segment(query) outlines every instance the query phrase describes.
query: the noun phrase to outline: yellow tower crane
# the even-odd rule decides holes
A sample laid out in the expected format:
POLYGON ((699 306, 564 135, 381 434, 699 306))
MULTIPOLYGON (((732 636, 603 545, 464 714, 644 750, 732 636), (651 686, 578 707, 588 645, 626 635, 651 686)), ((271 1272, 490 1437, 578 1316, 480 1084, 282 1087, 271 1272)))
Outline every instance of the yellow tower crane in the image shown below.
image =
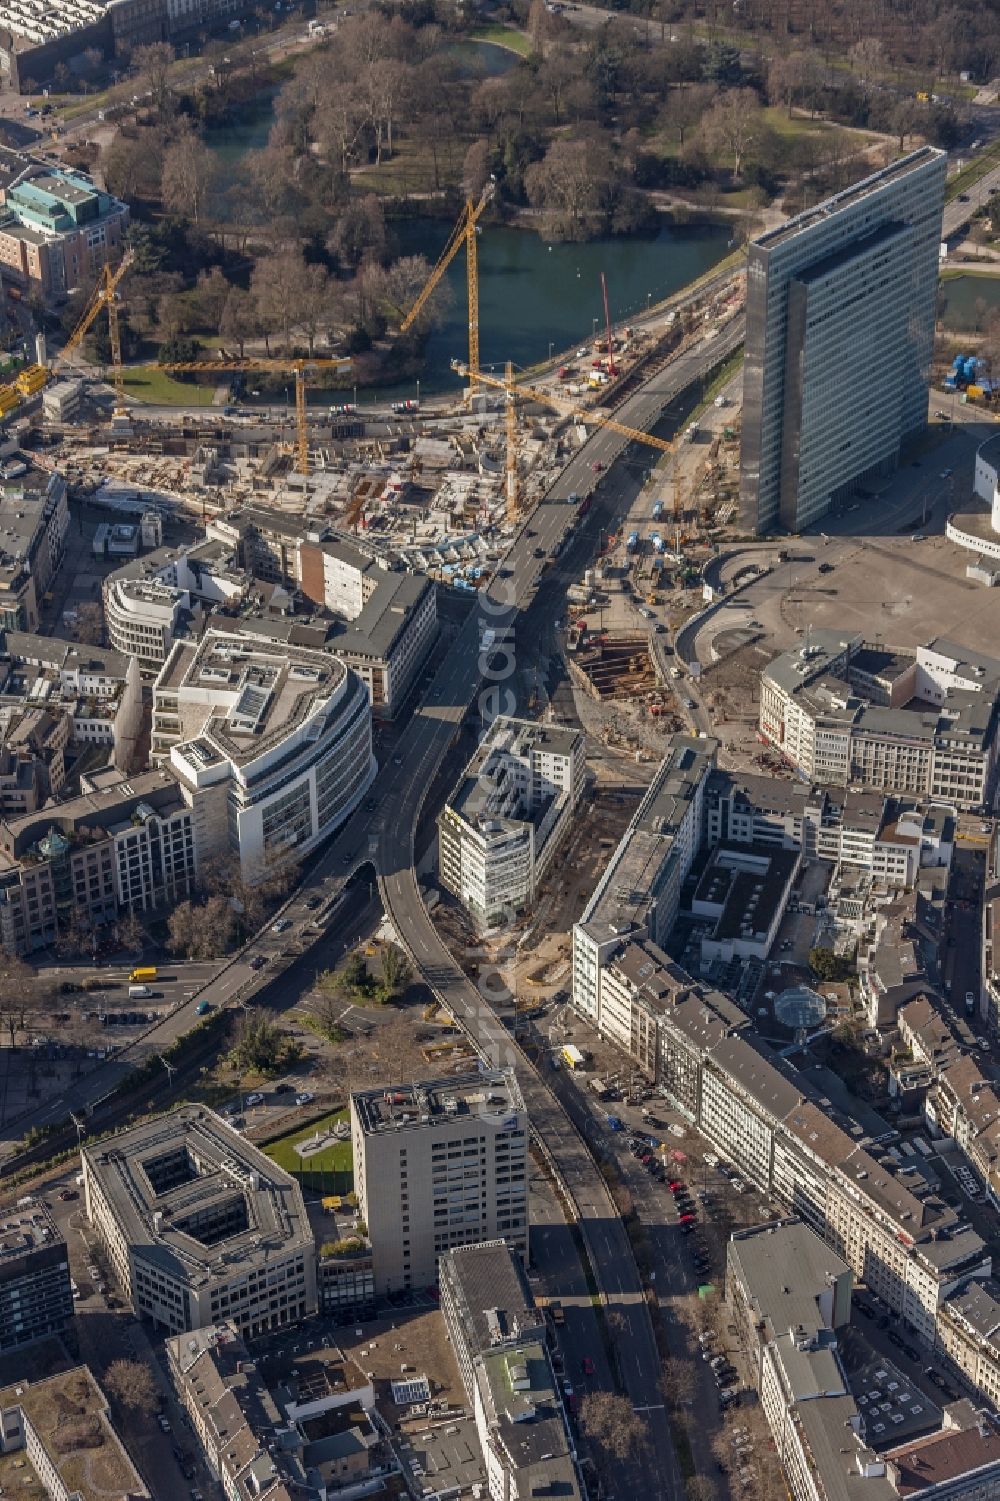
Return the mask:
MULTIPOLYGON (((117 325, 116 288, 133 260, 131 252, 127 251, 114 271, 107 263, 103 268, 101 278, 90 302, 62 349, 48 365, 28 365, 21 370, 12 384, 0 386, 0 419, 6 418, 24 401, 36 395, 57 375, 60 367, 69 361, 102 309, 107 308, 111 322, 112 360, 118 348, 116 372, 120 372, 120 352, 117 325)), ((116 378, 116 389, 120 404, 124 401, 120 378, 116 378)))
POLYGON ((469 197, 446 245, 412 307, 401 322, 400 333, 407 332, 421 312, 463 243, 466 249, 469 341, 468 372, 470 396, 474 395, 479 378, 479 312, 477 228, 479 220, 495 193, 495 181, 491 178, 484 188, 477 203, 469 197))
POLYGON ((121 360, 116 298, 117 288, 134 259, 132 251, 127 249, 115 270, 105 262, 100 280, 91 301, 53 363, 55 365, 65 362, 80 344, 101 310, 106 307, 109 314, 109 331, 111 343, 112 361, 115 368, 115 385, 121 399, 125 399, 121 382, 121 360))
MULTIPOLYGON (((507 445, 507 491, 508 519, 514 519, 519 501, 519 487, 517 473, 517 451, 516 402, 519 397, 549 405, 564 412, 576 422, 617 432, 631 441, 640 442, 665 454, 674 452, 675 443, 629 426, 596 411, 581 408, 572 400, 546 390, 513 381, 513 365, 508 361, 503 378, 480 373, 478 378, 482 384, 505 391, 506 400, 505 421, 507 445)), ((452 360, 452 367, 459 375, 466 375, 468 368, 462 361, 452 360)))
POLYGON ((266 357, 241 359, 224 357, 213 360, 178 362, 158 362, 150 367, 176 373, 240 372, 293 374, 295 379, 296 440, 295 448, 297 467, 302 474, 309 474, 308 414, 306 402, 306 377, 322 369, 331 369, 338 373, 350 372, 351 359, 337 358, 311 358, 283 359, 266 357))

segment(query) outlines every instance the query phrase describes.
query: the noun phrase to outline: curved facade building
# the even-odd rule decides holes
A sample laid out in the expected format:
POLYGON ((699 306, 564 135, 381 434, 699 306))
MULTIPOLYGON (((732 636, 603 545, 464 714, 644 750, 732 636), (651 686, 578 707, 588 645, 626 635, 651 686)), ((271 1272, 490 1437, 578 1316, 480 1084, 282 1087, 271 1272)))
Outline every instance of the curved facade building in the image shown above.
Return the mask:
POLYGON ((984 507, 971 511, 949 515, 946 525, 946 535, 950 541, 992 562, 1000 559, 1000 434, 986 440, 977 450, 973 486, 975 496, 984 503, 984 507))
POLYGON ((370 699, 362 680, 340 660, 320 652, 241 640, 210 630, 198 645, 178 642, 171 652, 154 686, 154 754, 169 756, 171 768, 184 785, 205 791, 202 837, 207 851, 238 853, 245 877, 251 878, 285 853, 303 854, 334 832, 360 802, 375 776, 370 699))

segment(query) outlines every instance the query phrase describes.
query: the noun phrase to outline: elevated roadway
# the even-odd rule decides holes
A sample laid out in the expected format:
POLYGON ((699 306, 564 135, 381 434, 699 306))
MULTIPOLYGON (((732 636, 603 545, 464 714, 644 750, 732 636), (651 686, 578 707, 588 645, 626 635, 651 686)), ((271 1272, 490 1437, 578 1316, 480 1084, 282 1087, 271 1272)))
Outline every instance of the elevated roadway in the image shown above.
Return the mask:
MULTIPOLYGON (((515 1069, 534 1133, 556 1178, 566 1187, 588 1253, 601 1301, 621 1318, 614 1334, 623 1388, 645 1421, 649 1445, 623 1470, 642 1495, 680 1500, 684 1487, 666 1419, 655 1338, 626 1231, 586 1145, 539 1072, 515 1042, 441 940, 426 910, 414 872, 414 841, 424 797, 468 713, 492 715, 512 707, 503 688, 515 669, 504 648, 481 651, 482 631, 514 627, 530 612, 544 568, 577 523, 578 506, 567 498, 588 496, 632 441, 600 428, 579 449, 516 537, 488 591, 482 591, 423 696, 395 753, 381 766, 369 800, 329 844, 281 915, 292 925, 279 935, 272 926, 170 1017, 161 1030, 163 1047, 192 1024, 195 1005, 214 1008, 248 1001, 270 984, 286 959, 307 949, 336 915, 346 881, 365 865, 373 865, 387 914, 422 975, 491 1063, 515 1069), (269 962, 256 972, 249 962, 261 952, 269 962)), ((617 409, 616 417, 630 426, 650 430, 673 400, 732 353, 742 340, 742 319, 738 317, 679 356, 617 409)), ((127 1052, 74 1087, 71 1097, 49 1103, 17 1129, 64 1119, 68 1107, 90 1111, 126 1072, 130 1062, 127 1052)))

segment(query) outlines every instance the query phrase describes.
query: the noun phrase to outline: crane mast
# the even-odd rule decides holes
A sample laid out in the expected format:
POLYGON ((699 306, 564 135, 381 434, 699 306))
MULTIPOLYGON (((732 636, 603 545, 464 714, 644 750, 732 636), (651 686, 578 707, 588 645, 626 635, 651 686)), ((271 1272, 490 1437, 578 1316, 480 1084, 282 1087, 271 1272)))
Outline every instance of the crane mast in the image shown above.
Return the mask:
POLYGON ((465 245, 467 277, 469 354, 467 366, 470 396, 474 395, 479 379, 479 347, 478 254, 477 238, 479 221, 495 193, 495 183, 492 177, 484 188, 477 203, 469 197, 446 245, 422 289, 400 325, 400 333, 406 333, 423 309, 461 247, 465 245))

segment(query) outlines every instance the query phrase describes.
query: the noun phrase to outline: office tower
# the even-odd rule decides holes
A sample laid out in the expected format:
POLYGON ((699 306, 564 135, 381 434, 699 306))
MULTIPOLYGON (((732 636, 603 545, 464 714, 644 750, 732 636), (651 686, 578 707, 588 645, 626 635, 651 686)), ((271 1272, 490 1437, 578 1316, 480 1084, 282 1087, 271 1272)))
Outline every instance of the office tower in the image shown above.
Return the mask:
POLYGON ((355 1185, 360 1215, 367 1225, 375 1260, 375 1291, 380 1294, 428 1286, 436 1281, 438 1257, 453 1247, 502 1238, 526 1258, 528 1251, 527 1157, 529 1121, 514 1071, 507 1069, 369 1090, 351 1096, 351 1114, 355 1185))
POLYGON ((746 348, 741 463, 741 517, 747 529, 759 535, 779 529, 795 533, 812 524, 873 477, 896 466, 902 441, 926 423, 946 164, 945 153, 925 146, 751 242, 748 255, 746 348))

